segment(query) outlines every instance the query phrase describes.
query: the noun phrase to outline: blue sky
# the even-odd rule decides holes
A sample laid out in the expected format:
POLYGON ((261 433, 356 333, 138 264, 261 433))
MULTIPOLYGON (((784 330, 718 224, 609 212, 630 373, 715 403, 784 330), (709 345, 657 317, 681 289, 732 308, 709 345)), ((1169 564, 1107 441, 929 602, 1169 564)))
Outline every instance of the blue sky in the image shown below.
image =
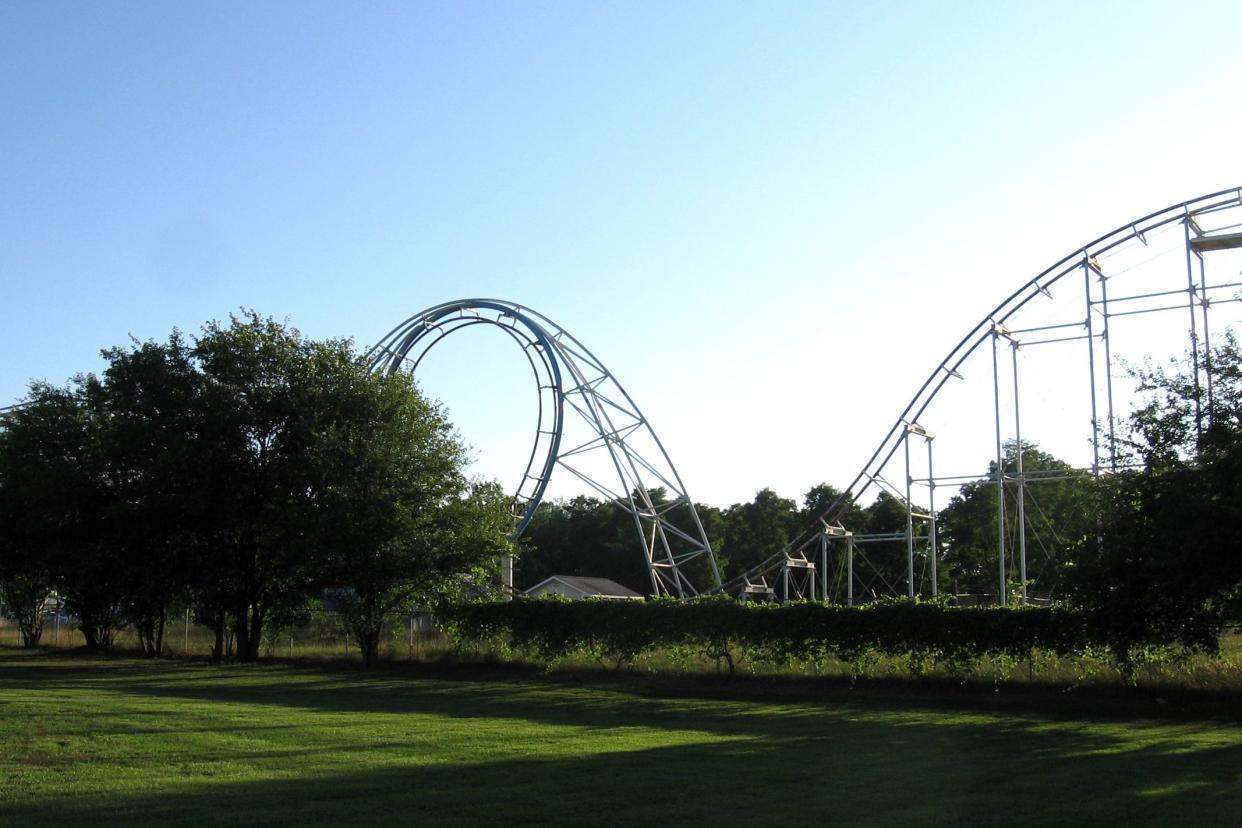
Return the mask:
MULTIPOLYGON (((31 377, 57 381, 98 366, 99 348, 196 327, 244 306, 285 318, 313 337, 345 336, 365 346, 420 309, 451 298, 494 295, 527 304, 562 324, 604 360, 651 420, 695 498, 726 506, 767 485, 790 497, 823 480, 844 485, 926 372, 1002 296, 1066 252, 1123 222, 1171 203, 1242 183, 1242 118, 1235 101, 1242 74, 1242 3, 910 3, 874 4, 582 3, 15 3, 0 4, 0 405, 17 400, 31 377)), ((508 477, 507 446, 527 451, 530 393, 501 341, 481 339, 447 355, 423 386, 451 407, 485 474, 508 477)))

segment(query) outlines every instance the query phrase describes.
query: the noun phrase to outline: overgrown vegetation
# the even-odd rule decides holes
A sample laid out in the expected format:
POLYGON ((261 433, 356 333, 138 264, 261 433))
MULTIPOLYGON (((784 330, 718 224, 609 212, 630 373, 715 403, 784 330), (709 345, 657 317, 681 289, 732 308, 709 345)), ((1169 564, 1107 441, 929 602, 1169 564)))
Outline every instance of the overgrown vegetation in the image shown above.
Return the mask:
POLYGON ((880 659, 897 659, 915 676, 932 667, 965 676, 983 659, 1030 660, 1036 652, 1065 657, 1105 655, 1125 673, 1152 653, 1131 648, 1110 649, 1117 643, 1095 635, 1084 612, 1068 607, 953 607, 944 603, 891 599, 854 607, 805 602, 765 605, 717 598, 688 601, 571 601, 552 599, 512 602, 472 602, 445 609, 445 630, 469 647, 482 643, 496 651, 546 666, 574 657, 619 666, 658 656, 666 660, 687 656, 716 659, 733 672, 739 659, 749 664, 813 672, 830 661, 845 665, 856 676, 880 659))

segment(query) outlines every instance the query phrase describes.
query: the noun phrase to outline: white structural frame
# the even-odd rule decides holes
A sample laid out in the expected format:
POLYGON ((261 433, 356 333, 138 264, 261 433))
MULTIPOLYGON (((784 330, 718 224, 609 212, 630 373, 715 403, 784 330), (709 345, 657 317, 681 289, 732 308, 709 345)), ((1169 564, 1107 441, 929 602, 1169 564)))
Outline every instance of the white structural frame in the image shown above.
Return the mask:
POLYGON ((604 497, 625 509, 632 517, 641 544, 653 594, 686 598, 721 588, 720 570, 694 504, 661 442, 633 400, 599 359, 563 328, 532 309, 501 299, 473 298, 437 304, 405 320, 375 345, 367 355, 373 370, 391 373, 405 370, 414 374, 427 352, 451 333, 480 324, 501 328, 522 349, 530 365, 539 393, 538 425, 531 454, 513 498, 514 537, 525 529, 544 495, 554 469, 561 466, 604 497), (562 443, 567 416, 587 425, 590 437, 574 446, 562 443), (599 459, 602 453, 616 476, 607 479, 588 468, 587 458, 599 459), (668 494, 663 500, 654 494, 660 488, 668 494))

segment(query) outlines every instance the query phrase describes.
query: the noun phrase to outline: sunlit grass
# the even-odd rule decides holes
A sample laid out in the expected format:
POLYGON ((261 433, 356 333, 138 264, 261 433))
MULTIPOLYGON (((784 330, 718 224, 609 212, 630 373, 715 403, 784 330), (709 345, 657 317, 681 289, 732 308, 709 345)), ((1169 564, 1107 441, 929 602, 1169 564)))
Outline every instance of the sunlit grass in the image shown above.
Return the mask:
POLYGON ((790 824, 1068 823, 1228 824, 1242 811, 1242 731, 1234 714, 1207 721, 1159 721, 993 707, 988 701, 940 706, 914 697, 752 698, 717 688, 671 690, 639 681, 608 681, 465 669, 434 675, 424 670, 397 670, 373 674, 283 664, 213 667, 200 663, 104 659, 0 649, 0 824, 287 825, 389 822, 424 824, 650 824, 733 821, 790 824))

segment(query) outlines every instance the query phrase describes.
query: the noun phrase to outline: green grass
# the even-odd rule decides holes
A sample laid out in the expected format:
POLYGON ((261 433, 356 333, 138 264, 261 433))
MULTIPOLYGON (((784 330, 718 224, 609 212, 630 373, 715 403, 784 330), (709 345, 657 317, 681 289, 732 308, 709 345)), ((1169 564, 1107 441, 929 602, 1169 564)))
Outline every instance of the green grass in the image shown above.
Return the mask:
POLYGON ((300 825, 393 822, 418 825, 527 824, 660 824, 674 822, 794 824, 1064 823, 1231 824, 1242 811, 1242 712, 1229 707, 1196 719, 1131 718, 1107 701, 1072 713, 1046 698, 1034 705, 979 693, 924 699, 917 693, 853 693, 810 685, 780 688, 759 681, 716 682, 622 677, 549 676, 486 668, 395 669, 375 674, 273 663, 215 668, 195 662, 152 662, 0 648, 0 825, 300 825))

